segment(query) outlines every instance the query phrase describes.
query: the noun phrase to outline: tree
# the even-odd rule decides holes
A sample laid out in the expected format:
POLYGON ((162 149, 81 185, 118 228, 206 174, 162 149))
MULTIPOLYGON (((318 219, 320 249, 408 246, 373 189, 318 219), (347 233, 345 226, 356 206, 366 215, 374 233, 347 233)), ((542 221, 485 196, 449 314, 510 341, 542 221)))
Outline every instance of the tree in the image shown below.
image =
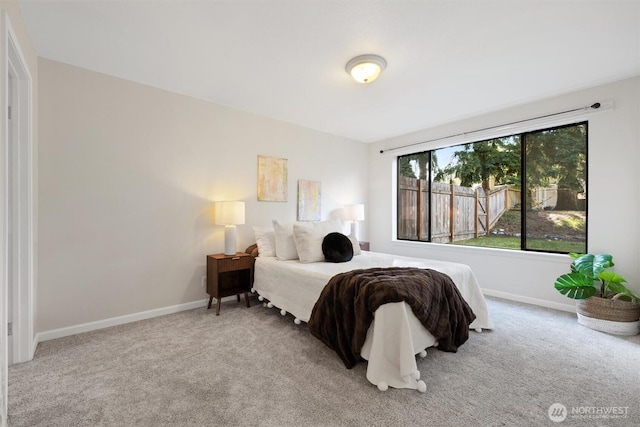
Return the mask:
POLYGON ((513 184, 518 185, 520 181, 520 151, 519 136, 500 138, 480 142, 465 144, 463 150, 454 152, 455 162, 444 168, 444 172, 460 179, 462 186, 470 187, 481 182, 482 188, 486 191, 490 190, 490 181, 492 177, 500 184, 513 184))
POLYGON ((526 165, 527 186, 531 188, 538 186, 548 186, 550 182, 557 183, 558 191, 558 197, 555 209, 560 210, 578 210, 578 194, 585 193, 586 173, 586 125, 582 124, 525 134, 527 160, 526 165))
POLYGON ((399 157, 399 171, 401 176, 412 177, 410 178, 426 179, 428 170, 427 168, 427 164, 429 157, 429 152, 422 152, 424 153, 419 153, 407 155, 399 157), (417 174, 415 173, 417 168, 417 174))

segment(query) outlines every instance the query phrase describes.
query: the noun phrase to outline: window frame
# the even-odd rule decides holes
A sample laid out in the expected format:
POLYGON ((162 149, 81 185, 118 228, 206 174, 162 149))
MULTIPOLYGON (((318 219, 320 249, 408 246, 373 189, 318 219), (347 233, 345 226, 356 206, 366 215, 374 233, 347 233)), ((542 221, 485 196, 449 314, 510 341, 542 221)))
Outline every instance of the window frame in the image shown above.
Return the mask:
MULTIPOLYGON (((395 239, 399 242, 407 242, 450 245, 451 243, 440 243, 432 241, 432 195, 433 167, 432 163, 433 153, 440 149, 484 142, 496 139, 520 136, 520 142, 521 185, 520 204, 520 249, 476 246, 462 246, 468 248, 499 250, 507 250, 513 252, 523 251, 528 253, 557 254, 567 254, 568 252, 527 248, 526 219, 526 196, 527 192, 526 165, 527 161, 526 148, 527 135, 584 125, 585 129, 584 142, 585 146, 584 151, 585 158, 584 169, 585 216, 584 245, 586 254, 588 250, 589 187, 589 122, 586 118, 582 119, 563 124, 551 125, 540 128, 522 130, 493 137, 485 137, 475 140, 470 140, 397 155, 395 159, 396 173, 395 239), (416 239, 400 237, 400 222, 401 218, 400 211, 400 180, 401 176, 400 158, 408 156, 426 154, 428 167, 426 180, 428 189, 428 200, 427 225, 428 231, 427 240, 420 239, 419 232, 416 239)), ((418 222, 422 212, 417 212, 418 222)))

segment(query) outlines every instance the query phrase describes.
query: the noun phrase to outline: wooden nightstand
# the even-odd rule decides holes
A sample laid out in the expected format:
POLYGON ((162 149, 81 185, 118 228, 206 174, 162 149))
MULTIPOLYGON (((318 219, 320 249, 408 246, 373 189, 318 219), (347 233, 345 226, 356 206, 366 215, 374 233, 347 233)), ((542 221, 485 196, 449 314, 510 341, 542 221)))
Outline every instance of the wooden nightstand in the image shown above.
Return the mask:
POLYGON ((370 250, 370 243, 366 241, 361 241, 360 240, 359 245, 361 249, 361 250, 368 251, 370 250))
POLYGON ((223 297, 236 295, 238 303, 240 300, 240 294, 244 292, 246 306, 250 308, 248 293, 251 287, 251 281, 253 270, 253 259, 251 255, 244 253, 238 253, 235 255, 216 254, 207 256, 207 292, 210 296, 208 307, 210 310, 213 297, 217 298, 216 315, 220 315, 221 300, 223 297))

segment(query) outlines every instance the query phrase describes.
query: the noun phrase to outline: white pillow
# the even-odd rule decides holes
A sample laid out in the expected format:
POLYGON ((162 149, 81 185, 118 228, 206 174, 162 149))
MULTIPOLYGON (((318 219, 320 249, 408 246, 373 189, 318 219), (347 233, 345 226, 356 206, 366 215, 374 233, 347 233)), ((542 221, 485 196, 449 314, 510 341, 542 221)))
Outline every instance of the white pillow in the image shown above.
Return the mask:
POLYGON ((282 223, 277 220, 273 220, 273 225, 275 236, 275 251, 277 259, 286 260, 291 260, 298 259, 298 255, 293 237, 293 223, 282 223))
POLYGON ((354 256, 362 254, 361 253, 361 249, 358 241, 356 237, 352 232, 349 236, 348 234, 348 236, 351 241, 353 248, 353 254, 354 256))
POLYGON ((273 227, 263 227, 253 226, 255 240, 258 247, 258 252, 260 257, 275 257, 276 255, 275 233, 273 227))
POLYGON ((340 220, 325 221, 312 223, 304 223, 300 222, 293 224, 293 236, 299 258, 301 263, 308 263, 324 261, 324 255, 322 249, 322 243, 325 236, 332 232, 342 232, 342 224, 340 220))

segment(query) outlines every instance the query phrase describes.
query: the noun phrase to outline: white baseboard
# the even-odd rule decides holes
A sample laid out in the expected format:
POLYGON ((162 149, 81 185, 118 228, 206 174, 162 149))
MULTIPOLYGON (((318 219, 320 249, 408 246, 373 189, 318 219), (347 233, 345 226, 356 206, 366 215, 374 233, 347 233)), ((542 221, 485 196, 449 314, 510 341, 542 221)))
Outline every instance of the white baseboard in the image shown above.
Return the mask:
POLYGON ((45 341, 96 330, 137 321, 188 310, 202 307, 208 305, 208 299, 161 308, 117 317, 96 321, 78 325, 41 332, 36 334, 33 345, 34 353, 38 343, 45 341))
MULTIPOLYGON (((208 305, 208 298, 202 300, 162 308, 106 319, 37 333, 34 339, 32 348, 34 353, 38 343, 53 339, 55 339, 114 326, 174 313, 194 309, 208 305)), ((576 312, 575 305, 557 303, 545 300, 517 295, 504 292, 485 289, 481 289, 484 295, 555 309, 570 312, 576 312)), ((222 300, 230 299, 231 297, 222 300)))
POLYGON ((489 296, 520 302, 543 307, 550 308, 563 311, 575 313, 576 309, 575 305, 558 303, 546 300, 528 297, 524 297, 524 296, 486 289, 481 289, 484 295, 489 296))

